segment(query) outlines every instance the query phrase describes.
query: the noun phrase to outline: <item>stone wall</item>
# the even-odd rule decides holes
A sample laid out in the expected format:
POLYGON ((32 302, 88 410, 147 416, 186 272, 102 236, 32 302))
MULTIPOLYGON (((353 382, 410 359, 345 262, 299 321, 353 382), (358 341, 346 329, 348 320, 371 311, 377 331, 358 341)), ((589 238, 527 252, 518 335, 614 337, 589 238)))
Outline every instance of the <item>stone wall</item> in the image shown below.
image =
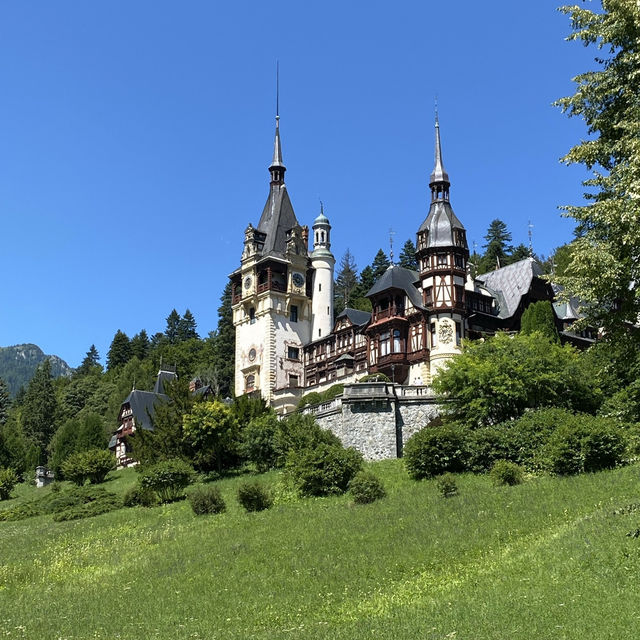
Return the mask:
POLYGON ((313 413, 320 426, 331 431, 338 436, 345 446, 357 448, 367 460, 377 460, 401 457, 403 445, 409 437, 439 415, 440 410, 432 391, 427 387, 405 387, 388 383, 363 383, 345 386, 343 395, 329 402, 305 409, 305 413, 313 413))

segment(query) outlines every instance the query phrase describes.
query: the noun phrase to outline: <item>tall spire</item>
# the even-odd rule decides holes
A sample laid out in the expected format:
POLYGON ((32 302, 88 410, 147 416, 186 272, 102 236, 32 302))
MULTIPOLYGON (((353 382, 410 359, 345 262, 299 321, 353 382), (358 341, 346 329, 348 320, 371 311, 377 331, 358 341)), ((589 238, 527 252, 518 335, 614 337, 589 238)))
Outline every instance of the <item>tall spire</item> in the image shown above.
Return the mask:
POLYGON ((279 113, 279 62, 277 62, 276 75, 276 114, 275 118, 276 122, 273 158, 269 170, 271 174, 271 184, 284 184, 284 175, 286 168, 282 160, 282 152, 279 128, 279 122, 280 118, 279 113))
POLYGON ((449 177, 443 165, 439 122, 436 102, 435 125, 435 165, 430 177, 430 184, 432 196, 432 200, 442 199, 449 200, 449 190, 450 184, 449 177))

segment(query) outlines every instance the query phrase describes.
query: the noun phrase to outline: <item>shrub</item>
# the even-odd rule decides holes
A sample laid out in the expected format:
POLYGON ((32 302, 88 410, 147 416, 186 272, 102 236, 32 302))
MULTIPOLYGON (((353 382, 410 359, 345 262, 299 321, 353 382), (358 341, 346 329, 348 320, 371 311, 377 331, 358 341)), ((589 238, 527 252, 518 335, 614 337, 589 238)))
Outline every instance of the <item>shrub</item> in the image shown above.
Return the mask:
POLYGON ((374 373, 372 374, 368 374, 364 376, 358 381, 359 383, 368 382, 391 382, 391 379, 383 373, 374 373))
POLYGON ((273 498, 270 492, 258 482, 245 482, 239 486, 237 495, 240 503, 248 512, 255 512, 264 510, 270 508, 273 503, 273 498))
POLYGON ((95 516, 115 510, 121 507, 122 503, 120 499, 116 494, 102 490, 104 493, 98 498, 79 503, 54 513, 53 520, 57 522, 86 518, 95 516))
POLYGON ((181 459, 171 459, 154 464, 143 470, 140 476, 140 484, 143 489, 148 489, 154 491, 162 503, 166 503, 178 500, 184 498, 184 489, 194 481, 195 475, 193 468, 181 459))
POLYGON ((359 471, 349 483, 349 489, 355 503, 358 504, 364 504, 371 503, 386 496, 386 492, 383 485, 377 476, 368 471, 359 471))
POLYGON ((279 453, 277 442, 278 419, 274 412, 270 412, 251 420, 245 429, 243 430, 240 448, 241 455, 247 460, 254 463, 258 472, 264 472, 276 466, 278 461, 279 453))
POLYGON ((154 491, 148 488, 144 488, 139 485, 135 485, 125 492, 123 499, 123 503, 125 507, 132 507, 137 506, 150 507, 155 505, 159 501, 154 491))
POLYGON ((439 477, 436 483, 437 488, 441 495, 446 498, 454 496, 458 494, 458 488, 455 476, 451 473, 445 473, 439 477))
POLYGON ((614 426, 609 426, 603 420, 594 419, 591 428, 582 441, 582 452, 584 460, 584 471, 590 472, 617 467, 621 463, 626 450, 627 440, 624 432, 614 426))
POLYGON ((335 384, 330 387, 324 392, 322 394, 322 401, 328 401, 333 399, 338 396, 343 394, 344 390, 344 384, 335 384))
POLYGON ((410 476, 416 480, 427 478, 449 472, 459 472, 465 469, 467 461, 467 455, 464 434, 459 427, 451 425, 444 425, 435 427, 427 426, 409 438, 404 449, 404 457, 405 465, 410 476))
POLYGON ((93 484, 103 483, 107 475, 116 465, 114 456, 109 451, 100 449, 93 449, 86 451, 72 454, 63 462, 61 466, 64 477, 80 487, 88 480, 93 484))
POLYGON ((310 392, 310 393, 303 395, 301 399, 298 404, 298 409, 301 409, 307 406, 317 404, 321 402, 322 398, 321 394, 317 392, 310 392))
POLYGON ((362 466, 362 455, 353 448, 345 449, 342 445, 321 443, 313 448, 309 448, 298 451, 291 451, 288 458, 286 471, 301 496, 321 496, 344 493, 347 489, 349 483, 362 466))
POLYGON ((574 425, 564 425, 553 433, 542 454, 547 469, 556 474, 561 475, 570 475, 582 472, 584 468, 584 464, 582 450, 582 439, 585 434, 583 427, 574 425))
POLYGON ((206 486, 200 485, 191 490, 188 495, 188 499, 194 514, 199 515, 214 514, 223 513, 226 509, 226 505, 223 499, 219 488, 215 486, 206 486))
POLYGON ((468 433, 467 444, 469 455, 468 465, 470 470, 480 473, 489 471, 497 460, 510 458, 515 453, 512 449, 509 434, 509 430, 503 425, 492 427, 487 427, 475 430, 468 433))
POLYGON ((502 486, 506 485, 511 486, 517 485, 523 483, 523 470, 520 466, 513 462, 508 460, 497 460, 490 471, 490 476, 493 482, 497 486, 502 486))
POLYGON ((9 499, 14 488, 18 481, 18 477, 14 470, 10 468, 0 469, 0 501, 9 499))
POLYGON ((287 418, 278 422, 278 428, 276 434, 276 448, 278 452, 277 466, 284 466, 290 451, 299 452, 324 444, 334 446, 342 446, 339 438, 329 431, 321 428, 317 423, 314 417, 310 415, 292 414, 287 418))

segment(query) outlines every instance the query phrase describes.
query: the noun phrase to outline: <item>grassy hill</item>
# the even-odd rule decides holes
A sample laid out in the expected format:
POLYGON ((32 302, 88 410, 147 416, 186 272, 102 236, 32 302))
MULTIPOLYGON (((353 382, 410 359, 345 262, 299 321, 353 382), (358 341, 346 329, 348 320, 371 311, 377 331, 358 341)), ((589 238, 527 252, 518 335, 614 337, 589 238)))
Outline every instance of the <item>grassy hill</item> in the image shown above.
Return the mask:
MULTIPOLYGON (((119 638, 134 639, 231 638, 377 638, 426 639, 637 638, 640 610, 640 539, 625 535, 640 526, 639 466, 568 478, 538 477, 516 487, 494 488, 485 476, 460 475, 458 497, 442 499, 433 481, 417 483, 409 480, 399 460, 371 465, 385 482, 389 496, 374 505, 352 506, 349 497, 296 500, 283 489, 278 472, 262 476, 278 494, 277 504, 267 512, 246 515, 234 500, 239 478, 219 482, 228 506, 226 514, 195 517, 186 502, 161 507, 124 509, 83 521, 54 523, 49 515, 16 522, 0 522, 0 636, 12 638, 119 638)), ((135 481, 135 471, 125 469, 107 483, 110 490, 123 491, 135 481)), ((14 504, 39 491, 22 485, 14 504)))

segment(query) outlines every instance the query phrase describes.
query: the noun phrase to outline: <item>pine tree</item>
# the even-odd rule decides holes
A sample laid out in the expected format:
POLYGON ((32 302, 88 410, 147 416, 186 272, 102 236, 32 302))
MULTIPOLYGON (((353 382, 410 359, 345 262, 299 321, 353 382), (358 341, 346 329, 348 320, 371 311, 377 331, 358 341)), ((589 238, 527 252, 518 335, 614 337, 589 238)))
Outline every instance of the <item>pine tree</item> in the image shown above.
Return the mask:
POLYGON ((335 280, 334 291, 334 308, 336 315, 349 305, 353 290, 358 283, 357 270, 357 266, 354 258, 349 249, 347 249, 340 262, 340 268, 335 280))
POLYGON ((233 324, 232 303, 232 289, 230 280, 226 285, 220 299, 221 303, 218 309, 218 325, 213 338, 213 369, 216 378, 217 394, 223 397, 232 396, 234 387, 235 357, 235 328, 233 324))
POLYGON ((199 337, 196 330, 197 326, 195 319, 190 310, 187 308, 178 325, 177 340, 180 342, 192 339, 198 339, 199 337))
POLYGON ((7 386, 4 380, 0 377, 0 426, 4 425, 8 417, 8 413, 11 402, 10 397, 7 386))
POLYGON ((403 246, 400 254, 399 261, 399 265, 404 268, 413 270, 417 272, 418 266, 416 255, 416 249, 414 244, 411 239, 408 239, 403 246))
POLYGON ((364 296, 372 288, 375 283, 374 273, 372 267, 368 264, 362 271, 360 275, 360 282, 364 296))
POLYGON ((176 309, 174 308, 166 319, 166 325, 165 334, 171 344, 177 343, 179 339, 179 332, 180 328, 181 318, 176 309))
POLYGON ((148 356, 150 349, 150 342, 146 330, 143 329, 131 339, 131 350, 132 356, 142 360, 148 356))
POLYGON ((87 352, 81 364, 76 371, 76 375, 86 375, 92 371, 96 367, 100 367, 99 358, 99 354, 94 344, 92 344, 90 348, 87 352))
POLYGON ((37 449, 40 462, 44 462, 46 448, 56 430, 56 423, 58 408, 51 373, 50 362, 48 358, 39 366, 30 382, 26 392, 22 409, 22 428, 25 436, 37 449))
POLYGON ((528 247, 521 243, 513 248, 507 259, 507 264, 512 264, 530 257, 530 252, 528 247))
POLYGON ((390 265, 390 261, 389 259, 382 249, 379 249, 375 257, 371 266, 373 271, 374 282, 378 280, 384 273, 390 265))
POLYGON ((510 244, 512 237, 505 223, 499 219, 494 219, 490 224, 485 239, 487 241, 484 246, 485 252, 480 261, 478 273, 485 273, 507 265, 509 255, 513 249, 510 244))
POLYGON ((107 357, 107 370, 110 371, 119 366, 125 365, 130 360, 132 355, 131 350, 131 344, 127 335, 119 329, 113 338, 107 357))
POLYGON ((527 335, 537 332, 557 342, 559 338, 555 322, 555 316, 551 302, 547 300, 532 303, 525 310, 521 318, 521 333, 527 335))

